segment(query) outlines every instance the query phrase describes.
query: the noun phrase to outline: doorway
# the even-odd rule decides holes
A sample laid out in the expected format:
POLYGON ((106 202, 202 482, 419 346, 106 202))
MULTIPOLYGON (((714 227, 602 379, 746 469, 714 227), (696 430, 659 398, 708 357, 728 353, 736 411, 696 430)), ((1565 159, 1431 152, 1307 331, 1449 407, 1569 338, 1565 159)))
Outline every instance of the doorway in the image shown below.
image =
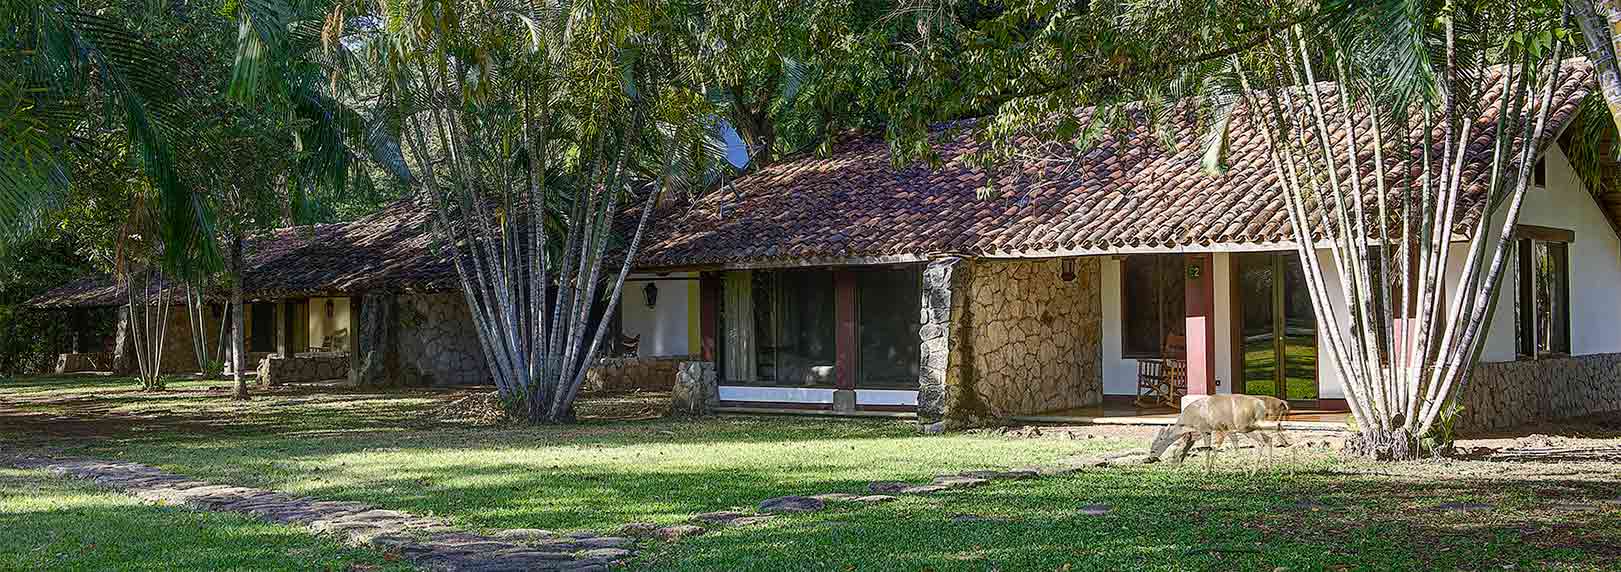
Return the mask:
POLYGON ((1234 389, 1235 393, 1272 396, 1292 401, 1314 401, 1319 399, 1317 326, 1302 266, 1297 254, 1290 252, 1277 253, 1242 253, 1234 255, 1234 282, 1233 299, 1237 336, 1235 363, 1240 371, 1234 389))

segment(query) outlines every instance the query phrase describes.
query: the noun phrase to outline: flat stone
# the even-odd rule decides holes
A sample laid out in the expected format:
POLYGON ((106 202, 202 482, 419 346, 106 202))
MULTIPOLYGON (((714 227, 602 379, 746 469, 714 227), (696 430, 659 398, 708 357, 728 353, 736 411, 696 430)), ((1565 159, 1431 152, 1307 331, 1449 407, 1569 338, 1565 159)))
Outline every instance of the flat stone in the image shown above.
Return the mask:
POLYGON ((887 495, 867 495, 854 498, 855 502, 874 504, 889 502, 897 499, 898 497, 887 495))
POLYGON ((989 479, 964 476, 941 476, 934 479, 933 484, 938 486, 942 486, 955 489, 976 487, 988 483, 989 479))
POLYGON ((705 533, 706 529, 693 525, 673 525, 658 529, 656 535, 661 539, 667 542, 674 542, 688 537, 701 535, 705 533))
POLYGON ((935 484, 927 485, 909 486, 893 492, 903 494, 929 494, 951 490, 953 487, 935 484))
POLYGON ((509 529, 500 531, 492 535, 493 538, 505 540, 545 540, 559 537, 556 532, 540 529, 520 528, 518 529, 509 529))
POLYGON ((1098 504, 1090 504, 1079 507, 1078 512, 1083 515, 1092 516, 1099 516, 1106 515, 1112 512, 1112 507, 1108 505, 1098 504))
POLYGON ((728 526, 738 527, 747 526, 764 523, 769 521, 774 517, 769 515, 764 516, 757 516, 738 518, 728 523, 728 526))
POLYGON ((890 494, 897 493, 913 485, 901 482, 884 482, 874 482, 870 483, 868 488, 869 492, 876 494, 890 494))
POLYGON ((743 517, 749 516, 740 512, 730 511, 717 511, 715 512, 702 513, 692 517, 691 520, 704 523, 718 525, 724 525, 743 517))
POLYGON ((762 501, 757 508, 759 512, 769 514, 800 513, 816 512, 825 509, 825 504, 822 500, 810 497, 796 496, 785 496, 762 501))
POLYGON ((629 538, 619 537, 594 537, 589 538, 578 539, 576 543, 578 546, 586 549, 617 548, 634 544, 629 538))
POLYGON ((633 552, 620 548, 605 547, 582 551, 575 555, 581 558, 586 558, 612 560, 623 558, 630 556, 633 552))

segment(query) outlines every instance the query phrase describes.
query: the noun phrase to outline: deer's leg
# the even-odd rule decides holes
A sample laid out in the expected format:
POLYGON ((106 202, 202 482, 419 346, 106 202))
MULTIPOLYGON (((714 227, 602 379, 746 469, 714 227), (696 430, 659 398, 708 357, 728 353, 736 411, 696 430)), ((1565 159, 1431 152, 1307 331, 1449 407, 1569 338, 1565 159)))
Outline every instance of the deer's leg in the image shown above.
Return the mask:
POLYGON ((1189 431, 1179 437, 1179 446, 1174 456, 1175 461, 1178 465, 1183 462, 1191 449, 1196 433, 1189 431))
POLYGON ((1203 439, 1206 450, 1205 452, 1206 464, 1206 474, 1208 475, 1213 469, 1213 462, 1215 451, 1211 446, 1212 438, 1212 433, 1208 432, 1203 433, 1203 439))

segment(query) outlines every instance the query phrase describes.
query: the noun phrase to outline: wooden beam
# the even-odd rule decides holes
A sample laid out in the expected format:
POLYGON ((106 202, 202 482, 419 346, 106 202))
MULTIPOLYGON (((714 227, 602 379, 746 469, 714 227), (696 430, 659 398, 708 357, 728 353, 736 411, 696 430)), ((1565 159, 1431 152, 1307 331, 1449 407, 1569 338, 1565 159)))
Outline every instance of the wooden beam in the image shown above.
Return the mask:
POLYGON ((836 386, 841 389, 855 389, 857 374, 857 364, 859 357, 859 340, 857 336, 857 305, 856 274, 847 270, 838 270, 834 272, 835 291, 835 332, 836 354, 835 370, 836 386))
POLYGON ((1573 230, 1525 224, 1516 224, 1513 237, 1517 239, 1528 239, 1546 242, 1552 242, 1573 243, 1577 239, 1573 230))

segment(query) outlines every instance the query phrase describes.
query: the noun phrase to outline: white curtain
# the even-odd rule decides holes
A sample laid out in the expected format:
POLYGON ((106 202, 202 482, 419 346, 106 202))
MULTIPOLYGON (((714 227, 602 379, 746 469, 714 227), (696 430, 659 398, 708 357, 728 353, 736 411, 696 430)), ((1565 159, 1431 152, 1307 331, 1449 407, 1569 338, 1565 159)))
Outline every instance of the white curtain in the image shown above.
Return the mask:
POLYGON ((724 282, 724 349, 725 369, 723 382, 755 381, 757 370, 753 320, 752 271, 735 271, 727 273, 724 282))

